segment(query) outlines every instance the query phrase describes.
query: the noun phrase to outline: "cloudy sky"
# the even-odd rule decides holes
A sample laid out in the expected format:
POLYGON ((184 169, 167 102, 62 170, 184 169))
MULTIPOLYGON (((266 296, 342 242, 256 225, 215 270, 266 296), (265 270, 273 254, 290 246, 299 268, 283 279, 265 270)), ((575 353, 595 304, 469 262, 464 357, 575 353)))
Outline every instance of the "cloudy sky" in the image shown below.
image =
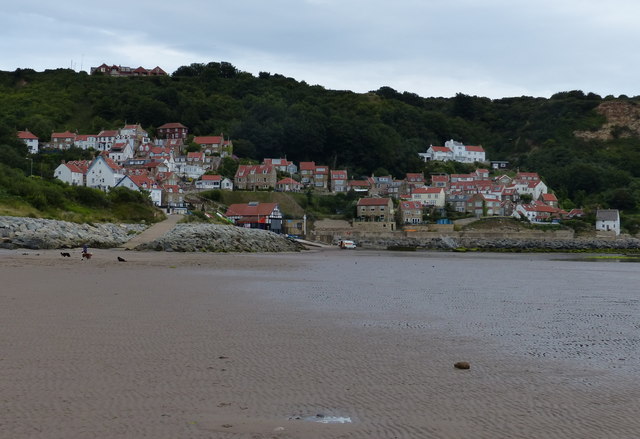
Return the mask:
POLYGON ((106 0, 22 0, 4 3, 0 12, 0 70, 68 68, 87 70, 102 63, 151 68, 159 65, 170 74, 184 64, 226 61, 255 76, 261 71, 277 73, 329 88, 365 92, 387 86, 426 97, 439 96, 449 97, 459 93, 496 98, 527 95, 547 97, 559 91, 580 90, 604 95, 640 96, 640 58, 637 51, 640 40, 640 3, 636 0, 405 0, 106 0))

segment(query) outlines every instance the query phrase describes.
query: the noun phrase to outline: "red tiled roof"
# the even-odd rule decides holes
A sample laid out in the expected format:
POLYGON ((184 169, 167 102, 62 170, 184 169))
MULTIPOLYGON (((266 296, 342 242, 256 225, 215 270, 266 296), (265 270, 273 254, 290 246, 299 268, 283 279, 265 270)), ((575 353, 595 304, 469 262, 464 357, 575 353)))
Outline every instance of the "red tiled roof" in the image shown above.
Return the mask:
POLYGON ((440 193, 444 191, 444 189, 439 187, 438 188, 430 187, 420 187, 422 188, 417 188, 412 191, 412 194, 436 194, 440 193))
POLYGON ((300 162, 300 169, 301 171, 306 170, 315 170, 315 162, 300 162))
POLYGON ((222 144, 223 142, 223 137, 221 136, 198 136, 194 138, 193 142, 200 145, 222 144))
POLYGON ((75 138, 76 134, 68 131, 64 132, 58 133, 52 133, 51 136, 52 140, 54 138, 75 138))
POLYGON ((38 139, 38 137, 28 131, 18 131, 18 138, 25 140, 32 139, 38 139))
POLYGON ((286 177, 277 182, 277 185, 282 185, 287 184, 296 186, 300 186, 302 185, 301 183, 296 181, 289 177, 286 177))
POLYGON ((357 205, 360 206, 387 206, 389 203, 390 199, 388 198, 361 198, 360 200, 359 198, 357 205))
POLYGON ((201 180, 204 181, 220 181, 222 180, 222 176, 220 175, 202 175, 201 180))
POLYGON ((482 146, 475 146, 465 145, 465 147, 466 151, 471 152, 484 152, 484 150, 482 146))
POLYGON ((161 129, 180 128, 188 128, 186 127, 180 123, 167 123, 162 125, 157 129, 161 129))

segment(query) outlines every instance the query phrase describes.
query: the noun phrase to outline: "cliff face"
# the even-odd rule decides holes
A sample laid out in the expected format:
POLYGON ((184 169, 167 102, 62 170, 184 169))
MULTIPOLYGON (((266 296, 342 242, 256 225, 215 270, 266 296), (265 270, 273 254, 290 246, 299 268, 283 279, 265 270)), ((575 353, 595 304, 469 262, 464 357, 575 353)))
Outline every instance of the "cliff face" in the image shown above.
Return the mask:
POLYGON ((610 101, 601 103, 597 108, 596 111, 605 117, 607 121, 598 131, 578 131, 574 132, 574 136, 588 140, 600 140, 604 141, 616 138, 624 138, 640 136, 640 108, 630 103, 621 101, 610 101))

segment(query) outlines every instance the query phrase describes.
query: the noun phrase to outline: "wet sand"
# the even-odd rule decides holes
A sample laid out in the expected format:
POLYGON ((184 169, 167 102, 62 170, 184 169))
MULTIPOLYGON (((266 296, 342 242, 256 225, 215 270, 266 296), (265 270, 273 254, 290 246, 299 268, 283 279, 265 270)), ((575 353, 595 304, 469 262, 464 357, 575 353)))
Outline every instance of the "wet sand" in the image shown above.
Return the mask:
POLYGON ((636 380, 640 367, 640 295, 637 290, 640 265, 555 261, 556 255, 507 255, 323 250, 299 254, 186 254, 97 250, 90 261, 81 261, 78 249, 67 259, 55 251, 0 251, 0 437, 15 438, 479 438, 637 438, 640 434, 640 386, 636 380), (471 370, 455 370, 455 361, 470 361, 471 370))

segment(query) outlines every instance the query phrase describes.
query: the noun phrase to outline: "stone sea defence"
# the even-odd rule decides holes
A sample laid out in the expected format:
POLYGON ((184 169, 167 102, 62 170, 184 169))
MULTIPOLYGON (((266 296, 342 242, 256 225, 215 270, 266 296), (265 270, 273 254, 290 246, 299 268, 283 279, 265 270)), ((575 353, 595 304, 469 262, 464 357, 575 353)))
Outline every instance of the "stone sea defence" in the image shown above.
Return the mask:
POLYGON ((143 224, 114 224, 108 223, 80 224, 62 221, 24 217, 14 217, 0 216, 0 248, 20 248, 39 249, 72 248, 80 247, 85 244, 94 248, 107 248, 118 247, 146 228, 143 224))
POLYGON ((208 224, 179 224, 163 236, 150 242, 139 245, 135 250, 149 250, 187 252, 199 251, 210 252, 284 252, 299 251, 304 248, 301 244, 286 237, 269 231, 243 228, 228 225, 208 224))
POLYGON ((582 238, 564 239, 528 239, 506 238, 477 238, 444 236, 429 238, 416 238, 376 239, 370 236, 366 238, 358 240, 358 245, 363 248, 374 248, 379 249, 394 248, 446 250, 472 249, 489 250, 520 250, 524 251, 543 250, 551 251, 604 250, 630 250, 640 249, 640 239, 630 237, 614 239, 582 238))

